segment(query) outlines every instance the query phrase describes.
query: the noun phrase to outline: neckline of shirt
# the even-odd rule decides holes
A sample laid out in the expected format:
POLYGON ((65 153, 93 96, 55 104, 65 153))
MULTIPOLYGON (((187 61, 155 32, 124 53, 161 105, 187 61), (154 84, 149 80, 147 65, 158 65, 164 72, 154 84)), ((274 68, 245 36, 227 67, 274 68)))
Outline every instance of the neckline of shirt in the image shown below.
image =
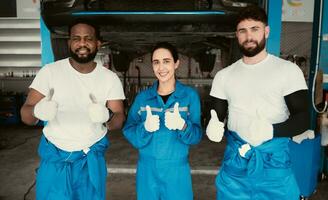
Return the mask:
POLYGON ((67 58, 67 63, 71 71, 79 76, 84 77, 93 76, 91 75, 95 74, 99 67, 98 64, 98 62, 94 61, 96 62, 96 66, 95 67, 91 72, 87 73, 82 73, 76 70, 71 64, 69 60, 69 58, 67 58))
POLYGON ((255 64, 248 64, 244 63, 242 59, 240 59, 240 64, 241 62, 242 67, 249 69, 255 69, 263 64, 268 61, 271 56, 271 54, 267 54, 267 56, 261 61, 255 64))

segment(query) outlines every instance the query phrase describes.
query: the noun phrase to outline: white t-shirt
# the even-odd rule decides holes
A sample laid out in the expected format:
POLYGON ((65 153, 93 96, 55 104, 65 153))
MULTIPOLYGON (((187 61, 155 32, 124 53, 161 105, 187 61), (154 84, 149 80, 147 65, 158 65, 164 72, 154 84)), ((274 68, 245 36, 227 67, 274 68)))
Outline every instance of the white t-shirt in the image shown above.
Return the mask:
POLYGON ((253 65, 247 65, 241 59, 226 68, 223 69, 217 73, 213 81, 210 95, 228 101, 228 126, 229 130, 237 132, 242 139, 247 140, 249 134, 248 129, 251 120, 257 116, 261 116, 267 120, 272 124, 283 122, 289 117, 289 112, 283 96, 285 96, 297 91, 308 89, 302 72, 297 65, 269 54, 265 59, 258 63, 253 65))
POLYGON ((89 95, 92 94, 96 97, 97 102, 105 106, 107 100, 116 100, 125 99, 123 89, 120 80, 116 74, 98 64, 92 72, 85 74, 80 73, 72 67, 68 58, 47 65, 42 68, 33 81, 30 87, 47 96, 51 88, 55 89, 52 100, 58 103, 58 111, 54 120, 49 121, 43 129, 44 134, 47 139, 59 148, 68 151, 78 151, 89 147, 101 139, 106 133, 108 129, 100 123, 93 123, 89 117, 88 112, 88 105, 92 103, 89 95))

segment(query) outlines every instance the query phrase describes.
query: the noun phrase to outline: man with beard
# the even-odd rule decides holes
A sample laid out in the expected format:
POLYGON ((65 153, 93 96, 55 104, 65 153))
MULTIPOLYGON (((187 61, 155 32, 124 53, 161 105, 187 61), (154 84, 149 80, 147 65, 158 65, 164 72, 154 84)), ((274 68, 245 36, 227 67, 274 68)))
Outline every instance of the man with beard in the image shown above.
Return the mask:
POLYGON ((41 200, 52 199, 66 199, 105 200, 105 194, 107 169, 104 155, 109 143, 106 133, 112 130, 121 128, 125 119, 123 101, 125 97, 121 83, 117 75, 111 71, 97 64, 94 59, 101 44, 98 28, 87 21, 77 20, 69 28, 69 36, 68 45, 71 57, 49 64, 43 67, 32 82, 26 101, 21 110, 22 121, 29 125, 34 125, 40 120, 48 122, 43 129, 43 134, 39 145, 38 152, 41 159, 37 173, 36 190, 36 198, 41 200))
POLYGON ((211 112, 211 118, 207 127, 206 132, 210 140, 220 142, 224 133, 227 138, 227 145, 224 158, 221 167, 216 179, 217 199, 224 200, 257 199, 266 200, 273 199, 298 200, 300 193, 292 171, 288 145, 291 137, 299 142, 310 135, 308 131, 310 124, 308 95, 307 86, 301 70, 294 64, 267 53, 265 46, 269 33, 269 28, 267 24, 267 16, 264 10, 254 6, 246 8, 239 13, 236 25, 236 35, 243 57, 236 62, 218 72, 214 78, 210 94, 213 98, 214 106, 211 112), (225 132, 224 123, 227 116, 227 129, 225 132))

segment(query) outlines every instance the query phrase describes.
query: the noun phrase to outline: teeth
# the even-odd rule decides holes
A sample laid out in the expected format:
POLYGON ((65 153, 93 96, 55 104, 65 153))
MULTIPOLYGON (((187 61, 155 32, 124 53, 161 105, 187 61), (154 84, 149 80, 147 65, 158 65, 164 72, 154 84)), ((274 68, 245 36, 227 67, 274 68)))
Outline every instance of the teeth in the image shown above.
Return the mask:
POLYGON ((78 52, 82 54, 89 52, 86 50, 88 49, 80 49, 78 52))
POLYGON ((165 76, 169 73, 165 72, 160 72, 159 75, 164 77, 165 76))

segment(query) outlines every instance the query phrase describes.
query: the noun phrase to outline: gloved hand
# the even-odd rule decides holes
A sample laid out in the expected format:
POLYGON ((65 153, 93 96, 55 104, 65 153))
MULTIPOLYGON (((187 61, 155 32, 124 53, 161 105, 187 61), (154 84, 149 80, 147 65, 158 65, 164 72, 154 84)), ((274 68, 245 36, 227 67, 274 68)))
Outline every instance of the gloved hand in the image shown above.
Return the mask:
POLYGON ((308 130, 306 131, 301 134, 297 135, 293 137, 292 138, 293 141, 299 144, 304 140, 307 139, 314 139, 315 135, 314 136, 314 131, 312 130, 308 130))
POLYGON ((181 116, 179 112, 179 104, 177 101, 174 106, 174 108, 173 112, 167 111, 165 114, 165 126, 170 130, 182 130, 185 124, 185 121, 181 116))
POLYGON ((57 113, 57 109, 58 105, 55 101, 52 101, 52 98, 54 93, 54 89, 52 88, 51 88, 48 95, 42 99, 34 106, 33 115, 37 118, 44 121, 49 121, 54 119, 57 113))
POLYGON ((144 123, 144 125, 145 129, 149 132, 153 132, 159 130, 160 122, 159 120, 159 116, 157 115, 152 115, 151 110, 151 109, 148 104, 146 107, 147 116, 146 114, 146 119, 144 123))
POLYGON ((240 156, 246 158, 246 156, 247 152, 251 149, 250 145, 247 143, 245 144, 244 144, 238 148, 238 149, 240 156))
POLYGON ((208 124, 206 129, 206 133, 208 137, 211 141, 218 142, 220 142, 222 139, 224 132, 224 123, 220 122, 217 115, 216 111, 212 109, 211 112, 211 118, 208 124))
POLYGON ((104 105, 98 103, 94 95, 93 94, 89 94, 89 98, 90 98, 92 102, 88 107, 88 113, 90 118, 93 123, 103 123, 108 121, 109 117, 109 113, 108 108, 104 105))
POLYGON ((260 113, 261 112, 257 111, 257 115, 256 117, 250 124, 248 131, 249 136, 246 140, 247 142, 253 146, 257 146, 262 144, 264 142, 269 140, 273 138, 273 128, 272 124, 267 121, 260 113))

